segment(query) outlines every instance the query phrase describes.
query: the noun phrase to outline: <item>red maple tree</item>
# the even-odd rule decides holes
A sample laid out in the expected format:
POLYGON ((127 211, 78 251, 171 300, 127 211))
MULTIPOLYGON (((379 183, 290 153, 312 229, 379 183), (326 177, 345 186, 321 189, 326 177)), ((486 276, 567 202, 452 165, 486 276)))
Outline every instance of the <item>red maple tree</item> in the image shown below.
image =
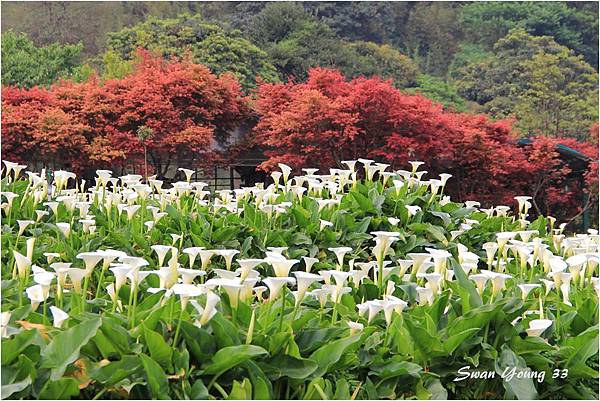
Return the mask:
MULTIPOLYGON (((583 152, 597 162, 597 153, 592 152, 589 145, 575 141, 552 138, 535 138, 530 146, 518 146, 518 138, 509 121, 491 121, 487 116, 455 113, 444 110, 442 106, 422 96, 405 94, 394 88, 391 83, 378 78, 346 80, 338 71, 317 68, 310 71, 308 80, 303 83, 263 84, 257 91, 255 105, 260 117, 253 131, 253 144, 264 149, 268 159, 260 167, 266 170, 273 169, 280 161, 297 168, 310 166, 324 168, 339 166, 342 160, 366 157, 391 164, 392 168, 407 168, 409 160, 424 160, 431 177, 446 171, 454 176, 447 189, 456 200, 478 200, 490 204, 513 204, 515 195, 529 194, 535 196, 535 206, 539 213, 553 212, 562 218, 576 214, 581 204, 577 196, 583 189, 580 183, 570 180, 570 170, 554 149, 559 142, 583 152), (568 180, 570 189, 564 189, 568 180)), ((588 191, 593 194, 594 180, 590 178, 587 183, 588 191)))

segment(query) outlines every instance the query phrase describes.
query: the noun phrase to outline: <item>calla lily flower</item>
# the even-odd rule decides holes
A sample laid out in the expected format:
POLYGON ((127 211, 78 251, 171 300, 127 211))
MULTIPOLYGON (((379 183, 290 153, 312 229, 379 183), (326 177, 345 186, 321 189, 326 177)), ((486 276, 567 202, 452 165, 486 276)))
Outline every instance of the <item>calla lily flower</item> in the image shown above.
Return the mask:
POLYGON ((417 273, 421 271, 421 267, 427 262, 430 262, 433 256, 429 253, 409 253, 405 256, 408 256, 412 261, 412 273, 411 271, 412 276, 416 276, 417 273))
POLYGON ((265 286, 257 286, 253 288, 253 291, 256 297, 259 301, 262 301, 263 299, 262 295, 268 288, 265 286))
POLYGON ((206 273, 205 271, 199 270, 180 268, 176 270, 181 274, 182 278, 182 283, 185 284, 192 284, 195 277, 205 275, 206 273))
POLYGON ((536 319, 538 320, 533 320, 529 322, 529 327, 526 331, 529 337, 530 336, 539 337, 542 333, 552 325, 552 321, 551 320, 543 319, 536 319))
POLYGON ((310 257, 302 257, 302 261, 303 260, 305 264, 305 268, 306 272, 310 272, 312 267, 315 263, 319 262, 319 259, 310 257))
POLYGON ((5 311, 0 314, 0 336, 3 338, 7 338, 9 337, 8 332, 8 326, 12 313, 9 311, 5 311))
POLYGON ((216 306, 220 300, 220 297, 211 291, 208 291, 207 293, 205 306, 203 308, 197 301, 193 300, 190 302, 200 315, 200 317, 195 323, 198 327, 202 327, 206 325, 214 316, 217 312, 216 306))
POLYGON ((32 224, 35 224, 35 222, 30 220, 17 220, 18 225, 19 227, 18 236, 21 236, 24 232, 27 227, 32 224))
POLYGON ((71 231, 71 225, 68 223, 56 223, 56 225, 66 238, 69 238, 71 231))
POLYGON ((541 285, 539 284, 520 284, 518 285, 517 285, 521 291, 522 295, 522 299, 525 300, 531 291, 537 288, 541 287, 541 285))
POLYGON ((128 273, 134 268, 130 265, 122 264, 111 267, 109 270, 114 273, 115 279, 115 291, 118 295, 119 289, 126 283, 128 273))
POLYGON ((195 171, 190 169, 184 168, 178 168, 178 171, 181 171, 185 173, 186 179, 187 182, 190 183, 192 176, 195 172, 195 171))
POLYGON ((289 166, 282 163, 278 163, 278 166, 281 170, 282 171, 284 184, 286 184, 288 182, 289 176, 292 170, 293 169, 289 166))
POLYGON ((350 327, 350 334, 351 336, 357 333, 362 331, 364 329, 364 325, 360 323, 356 322, 349 321, 347 322, 349 329, 350 327))
POLYGON ((479 295, 481 296, 484 290, 486 284, 489 278, 487 275, 483 274, 473 274, 468 277, 475 282, 479 295))
POLYGON ((26 291, 27 297, 31 300, 32 310, 36 310, 40 303, 44 302, 47 299, 48 295, 44 289, 42 285, 38 284, 27 288, 26 291))
POLYGON ((418 304, 421 305, 432 305, 434 300, 434 292, 432 288, 426 287, 416 287, 416 289, 418 297, 418 304))
POLYGON ((512 278, 512 276, 508 274, 500 273, 489 272, 492 283, 492 292, 494 297, 497 295, 504 289, 506 280, 512 278))
POLYGON ((75 257, 84 261, 86 273, 90 275, 95 267, 104 257, 103 253, 97 252, 87 252, 81 253, 75 257))
POLYGON ((205 271, 210 263, 212 256, 214 256, 216 252, 215 250, 201 250, 197 253, 200 255, 201 261, 201 268, 205 271))
POLYGON ((387 325, 389 326, 392 321, 392 316, 394 312, 400 314, 405 307, 408 306, 406 302, 396 297, 390 295, 386 295, 381 303, 387 325))
POLYGON ((260 264, 265 262, 265 260, 263 259, 238 259, 237 262, 240 266, 241 270, 240 278, 241 280, 245 280, 253 269, 260 264))
POLYGON ((31 260, 25 256, 13 249, 13 253, 15 261, 17 268, 18 275, 21 279, 25 279, 32 264, 31 260))
POLYGON ((330 222, 325 220, 320 219, 320 231, 327 227, 333 227, 333 223, 330 222))
POLYGON ((300 261, 296 259, 287 259, 281 255, 271 252, 267 252, 267 257, 265 258, 265 262, 269 263, 273 268, 276 277, 285 277, 289 276, 289 272, 293 266, 300 261))
POLYGON ((159 245, 152 245, 151 248, 153 250, 157 253, 158 259, 158 266, 161 267, 164 265, 164 261, 168 252, 175 248, 171 247, 173 246, 159 245))
POLYGON ((67 274, 73 285, 74 289, 77 294, 81 294, 82 292, 82 285, 81 285, 84 278, 87 274, 86 270, 84 269, 82 269, 72 268, 68 270, 67 274))
POLYGON ((275 300, 281 293, 282 288, 287 284, 293 285, 295 282, 295 278, 285 277, 271 277, 263 279, 263 283, 265 283, 269 289, 270 294, 268 299, 271 301, 275 300))
POLYGON ((59 308, 51 305, 50 310, 51 314, 52 312, 53 320, 53 326, 57 328, 61 328, 64 323, 69 317, 69 315, 65 312, 59 308))
POLYGON ((496 252, 499 248, 498 244, 495 242, 488 242, 483 244, 482 248, 486 251, 486 257, 487 261, 488 269, 491 269, 494 259, 496 252))
POLYGON ((347 253, 352 251, 352 248, 348 247, 337 247, 335 248, 328 248, 328 250, 332 252, 336 255, 338 263, 337 270, 341 270, 343 266, 343 261, 344 257, 347 253))
POLYGON ((188 256, 190 269, 193 268, 194 263, 196 258, 199 254, 200 251, 204 249, 203 247, 191 247, 183 249, 183 253, 187 254, 188 256))
POLYGON ((322 276, 306 272, 298 271, 293 273, 295 275, 297 284, 298 299, 301 301, 304 297, 307 290, 313 283, 323 280, 322 276))
POLYGON ((122 309, 122 305, 120 300, 118 300, 118 295, 116 291, 115 292, 115 287, 114 283, 110 283, 106 288, 107 293, 111 299, 111 300, 116 306, 117 311, 122 309))
POLYGON ((196 285, 190 284, 175 284, 171 289, 173 293, 179 296, 181 301, 181 308, 184 309, 186 308, 188 300, 193 297, 197 297, 201 295, 207 291, 203 288, 196 285))
POLYGON ((373 300, 357 305, 359 316, 363 316, 364 314, 368 312, 367 322, 369 325, 379 312, 383 310, 383 306, 381 300, 373 300))

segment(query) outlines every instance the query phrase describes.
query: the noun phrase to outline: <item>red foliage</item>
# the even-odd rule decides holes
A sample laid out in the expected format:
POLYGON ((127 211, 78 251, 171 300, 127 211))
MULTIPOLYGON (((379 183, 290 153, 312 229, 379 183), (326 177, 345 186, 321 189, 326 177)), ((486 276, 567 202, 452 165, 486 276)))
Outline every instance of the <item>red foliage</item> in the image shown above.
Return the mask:
POLYGON ((150 161, 160 175, 174 162, 183 159, 188 165, 207 163, 217 157, 213 144, 214 139, 225 139, 230 131, 240 125, 249 110, 237 81, 229 75, 215 76, 206 67, 185 61, 168 63, 142 52, 135 73, 124 78, 101 83, 94 79, 82 84, 63 81, 47 90, 36 88, 25 90, 7 87, 3 88, 2 140, 6 157, 15 161, 59 159, 77 172, 86 167, 118 164, 132 158, 139 158, 143 151, 143 145, 136 135, 139 127, 146 126, 153 130, 153 136, 146 141, 150 161))
POLYGON ((407 95, 392 87, 391 83, 377 78, 345 80, 339 72, 320 68, 312 70, 306 83, 264 84, 258 89, 256 103, 260 118, 253 132, 254 144, 265 149, 268 160, 260 166, 268 171, 281 161, 295 167, 318 167, 325 168, 339 165, 342 160, 366 157, 389 163, 395 168, 405 168, 409 160, 424 160, 431 177, 445 171, 454 175, 447 190, 458 200, 478 200, 491 204, 513 204, 515 195, 529 194, 535 196, 537 211, 543 213, 552 212, 561 218, 573 216, 581 205, 579 194, 582 188, 570 178, 570 170, 555 151, 555 146, 560 143, 583 152, 595 160, 596 172, 598 155, 592 151, 593 146, 572 140, 536 138, 530 146, 519 146, 508 121, 493 122, 483 115, 460 114, 444 111, 442 106, 421 96, 407 95))

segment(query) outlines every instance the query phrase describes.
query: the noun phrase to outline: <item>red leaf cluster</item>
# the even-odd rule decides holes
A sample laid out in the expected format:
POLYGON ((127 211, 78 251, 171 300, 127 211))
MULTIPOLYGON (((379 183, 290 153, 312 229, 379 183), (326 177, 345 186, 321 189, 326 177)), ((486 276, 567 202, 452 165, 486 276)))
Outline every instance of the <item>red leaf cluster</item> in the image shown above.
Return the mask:
POLYGON ((61 82, 48 89, 39 88, 23 89, 4 87, 2 91, 2 142, 5 158, 15 160, 60 160, 77 172, 89 167, 110 166, 139 158, 143 151, 142 143, 137 136, 138 127, 145 126, 151 128, 154 134, 146 142, 150 161, 160 173, 178 159, 194 164, 206 163, 217 157, 213 144, 216 138, 224 138, 247 117, 249 109, 238 82, 229 75, 215 76, 206 67, 186 61, 168 62, 141 52, 140 61, 134 73, 122 79, 109 80, 101 83, 94 79, 84 83, 61 82))
POLYGON ((347 80, 337 71, 317 68, 312 70, 306 83, 264 84, 258 89, 256 105, 260 118, 254 129, 253 143, 263 148, 268 159, 261 167, 266 170, 273 169, 279 161, 295 167, 336 167, 343 160, 367 157, 391 164, 393 168, 407 168, 409 160, 424 160, 431 177, 446 171, 454 176, 447 189, 456 200, 478 200, 490 204, 514 204, 513 196, 527 194, 535 196, 535 206, 540 213, 551 212, 561 218, 573 216, 581 205, 582 184, 572 179, 570 168, 554 149, 560 143, 584 153, 594 160, 587 174, 587 189, 597 197, 597 147, 570 139, 534 138, 531 145, 520 146, 510 121, 492 121, 484 115, 462 114, 444 111, 442 106, 418 95, 407 95, 394 88, 390 82, 376 78, 347 80))

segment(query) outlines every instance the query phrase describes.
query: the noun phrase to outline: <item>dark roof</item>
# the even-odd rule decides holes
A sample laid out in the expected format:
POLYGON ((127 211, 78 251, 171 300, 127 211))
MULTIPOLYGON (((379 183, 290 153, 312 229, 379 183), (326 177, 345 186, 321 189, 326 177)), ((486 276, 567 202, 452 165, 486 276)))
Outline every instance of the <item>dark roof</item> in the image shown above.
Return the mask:
MULTIPOLYGON (((589 164, 592 159, 591 158, 576 150, 562 144, 557 144, 555 147, 555 151, 560 155, 562 159, 566 161, 570 166, 576 170, 586 170, 589 164)), ((534 141, 530 138, 520 138, 517 143, 520 146, 524 146, 531 145, 534 141)))

